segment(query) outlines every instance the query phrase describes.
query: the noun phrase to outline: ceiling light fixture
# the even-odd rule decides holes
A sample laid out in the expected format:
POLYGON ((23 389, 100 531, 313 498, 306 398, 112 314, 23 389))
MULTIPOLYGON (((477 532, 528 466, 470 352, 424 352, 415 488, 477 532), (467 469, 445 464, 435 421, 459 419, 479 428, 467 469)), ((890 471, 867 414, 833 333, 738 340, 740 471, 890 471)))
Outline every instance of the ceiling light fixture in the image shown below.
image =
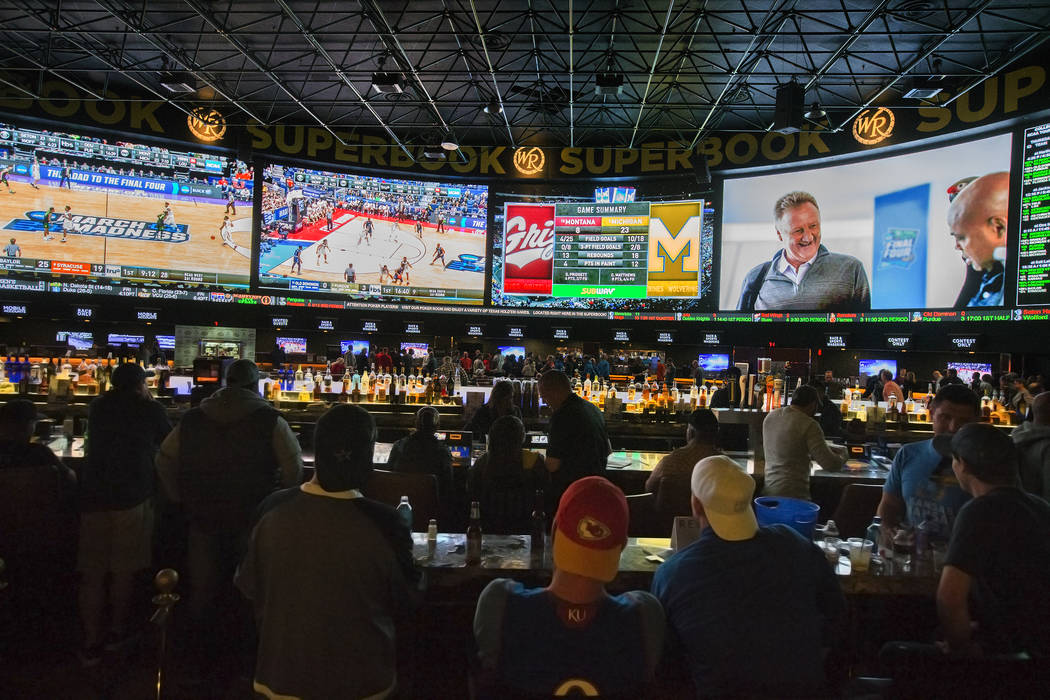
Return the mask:
POLYGON ((501 103, 498 100, 494 99, 489 101, 487 105, 484 108, 484 112, 491 115, 497 115, 503 113, 503 108, 501 103))
POLYGON ((812 121, 818 121, 825 118, 827 115, 825 110, 821 108, 819 102, 813 102, 809 111, 804 116, 805 118, 812 121))

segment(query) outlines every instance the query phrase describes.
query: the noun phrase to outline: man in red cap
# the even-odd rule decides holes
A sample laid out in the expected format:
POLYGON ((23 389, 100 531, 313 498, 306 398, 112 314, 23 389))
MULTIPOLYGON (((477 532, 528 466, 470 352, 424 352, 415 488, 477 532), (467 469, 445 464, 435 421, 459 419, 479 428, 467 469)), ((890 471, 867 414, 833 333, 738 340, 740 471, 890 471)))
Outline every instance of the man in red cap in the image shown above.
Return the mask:
POLYGON ((639 697, 653 679, 654 669, 660 657, 665 625, 659 602, 647 592, 633 591, 617 596, 608 595, 604 586, 616 577, 621 553, 626 544, 629 515, 624 493, 603 477, 591 476, 574 481, 562 495, 554 522, 552 537, 554 571, 549 587, 529 589, 511 579, 496 579, 483 590, 476 609, 474 628, 480 672, 477 677, 477 697, 547 697, 579 694, 590 697, 639 697))

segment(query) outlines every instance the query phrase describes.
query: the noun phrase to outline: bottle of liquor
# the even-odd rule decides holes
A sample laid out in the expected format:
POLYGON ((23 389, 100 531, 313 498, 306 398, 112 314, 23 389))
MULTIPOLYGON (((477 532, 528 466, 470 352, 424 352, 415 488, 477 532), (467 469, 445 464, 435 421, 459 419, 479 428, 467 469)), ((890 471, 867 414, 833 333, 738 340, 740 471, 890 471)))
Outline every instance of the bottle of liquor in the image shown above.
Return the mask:
POLYGON ((328 362, 326 368, 323 380, 324 390, 326 393, 330 393, 332 389, 332 385, 333 379, 331 371, 331 364, 332 363, 328 362))
POLYGON ((636 384, 632 382, 633 383, 629 383, 627 393, 627 400, 629 404, 635 402, 637 394, 637 388, 636 384))
POLYGON ((545 547, 545 540, 547 533, 547 518, 545 510, 544 493, 541 489, 535 492, 535 500, 534 509, 531 515, 531 554, 541 556, 545 547))
POLYGON ((477 565, 481 563, 482 543, 482 534, 479 501, 471 501, 470 518, 466 533, 466 565, 477 565))
POLYGON ((585 379, 582 385, 583 391, 583 395, 585 398, 590 396, 592 387, 592 382, 589 377, 585 379))
POLYGON ((642 386, 642 394, 641 398, 643 402, 648 403, 650 396, 650 388, 648 382, 643 379, 642 386))
POLYGON ((297 389, 301 388, 303 382, 305 377, 301 364, 300 364, 294 375, 293 389, 297 389))
POLYGON ((370 390, 371 380, 367 369, 365 369, 360 379, 360 394, 366 397, 367 402, 370 390))
POLYGON ((697 382, 694 382, 690 389, 689 398, 690 408, 693 410, 703 406, 700 403, 700 390, 697 386, 697 382))

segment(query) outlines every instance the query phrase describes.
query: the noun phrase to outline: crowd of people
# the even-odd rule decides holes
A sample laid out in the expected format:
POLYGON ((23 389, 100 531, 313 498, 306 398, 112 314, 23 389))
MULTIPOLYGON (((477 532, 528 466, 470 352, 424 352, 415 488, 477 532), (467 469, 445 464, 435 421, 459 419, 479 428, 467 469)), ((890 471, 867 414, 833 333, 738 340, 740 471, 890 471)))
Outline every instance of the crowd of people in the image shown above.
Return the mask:
MULTIPOLYGON (((413 557, 409 526, 394 509, 369 498, 376 434, 375 418, 359 405, 337 404, 315 423, 313 476, 304 481, 301 448, 284 417, 257 393, 260 374, 253 361, 237 360, 226 369, 226 385, 183 416, 174 430, 161 406, 149 397, 144 370, 131 362, 114 369, 111 390, 90 405, 86 462, 75 478, 52 453, 30 444, 37 416, 31 403, 13 400, 0 409, 0 469, 33 465, 71 494, 81 517, 77 560, 83 665, 93 666, 131 642, 139 629, 129 617, 135 572, 160 563, 152 558, 155 513, 176 506, 187 524, 180 545, 186 556, 188 625, 180 631, 188 678, 205 674, 223 650, 256 651, 253 684, 265 698, 391 697, 398 691, 396 624, 419 605, 421 573, 413 557)), ((465 484, 452 473, 449 449, 435 438, 441 416, 429 405, 418 409, 413 433, 394 444, 388 470, 435 475, 444 519, 464 500, 479 500, 486 533, 520 534, 534 516, 537 492, 543 495, 554 568, 549 586, 530 589, 511 579, 494 579, 477 598, 470 674, 477 697, 551 697, 579 692, 604 697, 639 697, 669 682, 691 683, 699 696, 807 697, 832 692, 838 679, 824 663, 844 632, 845 598, 823 552, 790 526, 759 526, 751 506, 757 482, 719 449, 719 422, 712 411, 700 408, 689 417, 685 445, 661 459, 647 487, 674 490, 699 525, 700 537, 658 567, 649 590, 610 595, 631 517, 624 492, 604 477, 611 445, 601 412, 574 393, 566 371, 544 367, 538 376, 540 396, 550 408, 545 456, 526 450, 524 427, 508 382, 499 382, 467 427, 488 440, 485 455, 470 468, 465 484)), ((934 675, 1021 653, 1042 660, 1050 650, 1050 508, 1045 499, 1050 478, 1050 393, 1038 393, 1030 404, 1030 422, 1012 435, 981 421, 979 396, 967 386, 948 381, 931 401, 933 438, 903 446, 893 461, 878 509, 885 536, 920 526, 947 549, 936 600, 941 626, 937 644, 895 643, 883 649, 884 668, 905 683, 917 668, 934 675)), ((828 449, 816 415, 827 407, 815 386, 807 383, 765 419, 766 495, 807 498, 810 459, 833 471, 842 459, 828 449)), ((376 349, 376 367, 389 371, 396 361, 385 347, 376 349)), ((459 367, 480 361, 463 352, 459 367)), ((450 354, 439 367, 454 372, 450 354)), ((397 358, 411 368, 413 353, 397 358)))

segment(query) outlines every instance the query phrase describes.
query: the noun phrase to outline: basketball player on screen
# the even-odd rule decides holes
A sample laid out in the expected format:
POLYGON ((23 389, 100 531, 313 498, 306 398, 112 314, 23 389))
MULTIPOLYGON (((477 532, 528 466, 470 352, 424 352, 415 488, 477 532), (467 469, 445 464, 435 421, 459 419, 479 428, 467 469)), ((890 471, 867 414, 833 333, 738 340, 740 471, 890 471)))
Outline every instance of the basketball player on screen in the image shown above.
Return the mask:
POLYGON ((434 265, 436 261, 440 258, 443 270, 447 265, 445 258, 445 251, 442 246, 438 243, 435 250, 434 257, 429 265, 434 265))
POLYGON ((175 222, 172 208, 169 202, 165 202, 164 210, 158 215, 156 231, 167 230, 170 226, 171 230, 175 228, 175 222))
POLYGON ((407 256, 403 256, 399 267, 398 272, 405 282, 405 284, 410 284, 408 268, 413 267, 409 261, 407 260, 407 256))
POLYGON ((423 240, 423 229, 422 222, 417 220, 415 224, 415 232, 419 240, 423 240))
POLYGON ((323 239, 321 243, 315 250, 318 265, 320 264, 322 256, 326 265, 328 264, 328 254, 330 250, 330 247, 327 239, 323 239))
POLYGON ((43 219, 43 225, 44 229, 43 240, 48 241, 53 239, 51 232, 51 226, 53 221, 56 217, 54 208, 52 205, 45 213, 43 219))
POLYGON ((236 215, 236 202, 232 185, 226 185, 227 195, 227 199, 225 213, 229 214, 236 215))
POLYGON ((13 171, 13 166, 6 166, 0 169, 0 185, 7 188, 9 194, 15 194, 15 191, 11 187, 8 175, 13 171))
POLYGON ((300 275, 301 273, 303 247, 299 245, 293 254, 293 258, 291 268, 291 274, 296 274, 297 270, 300 275))
POLYGON ((30 168, 30 185, 35 189, 39 189, 38 184, 40 177, 40 164, 35 155, 30 168))
POLYGON ((61 243, 67 242, 68 232, 73 228, 73 216, 70 205, 66 205, 62 217, 62 236, 61 243))
POLYGON ((235 247, 232 236, 232 224, 229 219, 229 216, 225 216, 219 232, 223 246, 229 246, 231 249, 235 247))
POLYGON ((392 281, 393 276, 389 269, 387 265, 383 264, 381 268, 379 276, 379 283, 382 284, 384 283, 385 279, 389 277, 392 281))

